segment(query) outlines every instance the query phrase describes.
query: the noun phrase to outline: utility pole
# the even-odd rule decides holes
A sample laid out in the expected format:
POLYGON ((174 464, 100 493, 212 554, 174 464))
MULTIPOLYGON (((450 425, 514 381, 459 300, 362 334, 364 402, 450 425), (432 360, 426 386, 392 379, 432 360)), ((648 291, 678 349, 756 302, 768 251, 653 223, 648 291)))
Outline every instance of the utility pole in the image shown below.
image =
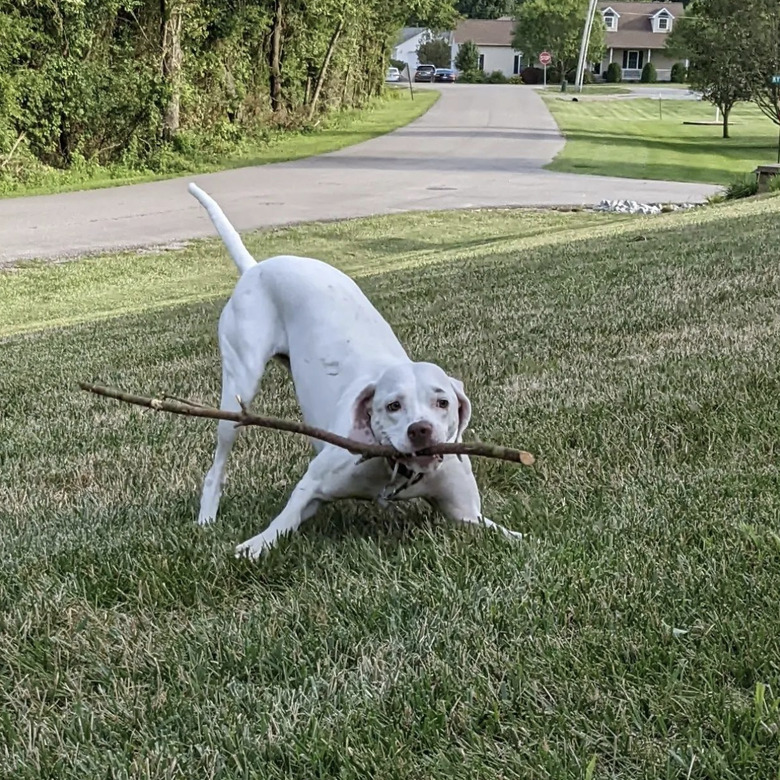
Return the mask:
POLYGON ((590 0, 588 9, 584 25, 577 69, 575 79, 575 85, 579 92, 582 90, 582 84, 584 77, 584 72, 586 61, 588 47, 594 18, 596 10, 597 0, 590 0))

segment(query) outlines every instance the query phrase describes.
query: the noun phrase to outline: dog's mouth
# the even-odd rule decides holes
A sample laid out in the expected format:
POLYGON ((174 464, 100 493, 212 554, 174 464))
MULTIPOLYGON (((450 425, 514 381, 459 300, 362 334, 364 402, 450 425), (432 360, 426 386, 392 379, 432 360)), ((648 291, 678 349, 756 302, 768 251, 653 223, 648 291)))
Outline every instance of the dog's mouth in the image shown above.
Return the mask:
POLYGON ((410 455, 399 458, 394 461, 399 463, 407 469, 415 473, 428 473, 436 470, 441 464, 444 457, 440 455, 430 456, 416 456, 410 455))

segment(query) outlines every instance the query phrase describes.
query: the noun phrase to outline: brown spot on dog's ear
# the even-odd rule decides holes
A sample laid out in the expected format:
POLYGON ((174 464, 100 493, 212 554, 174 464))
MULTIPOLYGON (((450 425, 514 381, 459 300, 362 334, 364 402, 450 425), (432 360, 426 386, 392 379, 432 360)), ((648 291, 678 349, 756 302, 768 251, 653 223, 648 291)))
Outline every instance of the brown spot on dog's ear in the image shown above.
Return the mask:
POLYGON ((375 391, 375 386, 373 383, 366 386, 358 395, 353 403, 352 412, 352 428, 349 438, 366 443, 375 443, 376 439, 371 428, 371 408, 375 391))

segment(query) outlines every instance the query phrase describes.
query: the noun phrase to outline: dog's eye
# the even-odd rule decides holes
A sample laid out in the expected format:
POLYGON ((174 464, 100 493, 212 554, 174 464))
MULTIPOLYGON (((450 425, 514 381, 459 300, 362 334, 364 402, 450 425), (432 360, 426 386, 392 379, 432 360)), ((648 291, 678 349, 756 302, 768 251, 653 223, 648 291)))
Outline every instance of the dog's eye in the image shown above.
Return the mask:
POLYGON ((386 405, 386 410, 391 413, 399 411, 401 408, 401 403, 398 401, 394 401, 386 405))
POLYGON ((446 399, 439 399, 437 402, 437 406, 440 408, 444 409, 448 408, 450 402, 446 399))

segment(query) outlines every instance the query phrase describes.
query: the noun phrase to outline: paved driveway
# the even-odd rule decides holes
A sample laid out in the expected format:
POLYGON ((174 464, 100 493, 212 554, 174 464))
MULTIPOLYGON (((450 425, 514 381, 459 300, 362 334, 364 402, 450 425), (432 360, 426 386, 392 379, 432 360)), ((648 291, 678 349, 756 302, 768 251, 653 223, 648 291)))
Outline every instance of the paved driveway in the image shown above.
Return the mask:
POLYGON ((660 182, 554 173, 541 169, 565 144, 536 90, 513 86, 442 85, 442 97, 428 113, 410 125, 389 134, 337 152, 296 161, 108 189, 0 200, 0 263, 22 258, 55 258, 100 251, 162 244, 215 234, 206 214, 185 189, 189 180, 194 180, 215 197, 239 230, 304 221, 337 219, 416 210, 499 206, 568 205, 594 204, 605 198, 629 198, 646 202, 702 200, 717 189, 708 185, 660 182))

